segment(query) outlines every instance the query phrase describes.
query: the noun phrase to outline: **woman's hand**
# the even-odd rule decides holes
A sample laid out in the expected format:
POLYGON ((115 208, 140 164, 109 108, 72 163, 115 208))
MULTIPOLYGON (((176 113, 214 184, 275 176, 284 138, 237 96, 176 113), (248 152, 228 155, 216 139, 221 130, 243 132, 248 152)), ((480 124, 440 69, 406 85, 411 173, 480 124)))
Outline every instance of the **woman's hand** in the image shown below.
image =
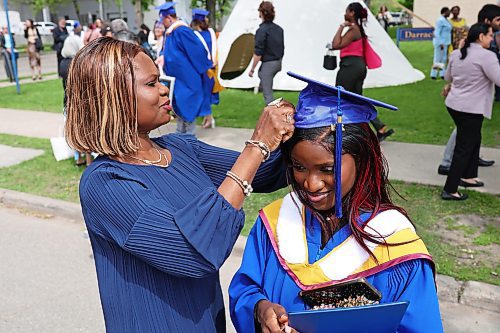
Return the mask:
POLYGON ((266 144, 272 152, 273 151, 278 148, 279 144, 286 141, 293 135, 294 129, 294 118, 293 118, 295 111, 294 105, 285 100, 281 100, 281 101, 265 107, 257 123, 256 127, 252 136, 252 140, 260 141, 266 144))
POLYGON ((279 333, 277 332, 297 333, 296 330, 288 326, 288 317, 286 311, 283 306, 271 302, 267 300, 262 300, 257 303, 256 308, 256 318, 261 327, 263 333, 279 333))

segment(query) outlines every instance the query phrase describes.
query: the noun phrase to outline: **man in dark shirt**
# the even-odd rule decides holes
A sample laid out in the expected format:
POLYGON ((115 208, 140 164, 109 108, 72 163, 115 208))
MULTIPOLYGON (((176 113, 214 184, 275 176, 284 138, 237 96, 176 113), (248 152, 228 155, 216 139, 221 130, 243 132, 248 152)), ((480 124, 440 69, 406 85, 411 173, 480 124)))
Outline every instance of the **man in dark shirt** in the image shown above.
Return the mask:
POLYGON ((59 76, 61 76, 60 68, 60 64, 63 58, 61 54, 65 39, 68 37, 68 32, 66 28, 66 21, 64 18, 60 18, 58 22, 58 27, 54 28, 53 32, 53 37, 54 41, 53 48, 56 52, 57 56, 58 72, 59 76))
POLYGON ((259 7, 259 16, 263 21, 260 25, 255 36, 255 44, 252 67, 249 76, 253 77, 254 71, 258 63, 262 61, 258 74, 260 79, 264 97, 266 104, 269 104, 273 99, 273 88, 272 90, 274 76, 281 70, 281 64, 284 53, 284 40, 283 29, 273 22, 275 15, 274 7, 270 1, 263 1, 259 7))

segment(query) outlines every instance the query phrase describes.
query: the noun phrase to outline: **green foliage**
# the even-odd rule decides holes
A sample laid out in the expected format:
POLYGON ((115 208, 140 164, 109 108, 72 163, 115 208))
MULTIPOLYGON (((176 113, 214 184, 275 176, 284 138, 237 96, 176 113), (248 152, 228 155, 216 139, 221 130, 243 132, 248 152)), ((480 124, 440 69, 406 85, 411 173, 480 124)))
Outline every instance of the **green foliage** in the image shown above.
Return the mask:
POLYGON ((204 8, 212 12, 214 12, 212 18, 213 26, 220 30, 220 23, 223 17, 229 14, 232 8, 232 4, 235 0, 191 0, 191 8, 204 8))

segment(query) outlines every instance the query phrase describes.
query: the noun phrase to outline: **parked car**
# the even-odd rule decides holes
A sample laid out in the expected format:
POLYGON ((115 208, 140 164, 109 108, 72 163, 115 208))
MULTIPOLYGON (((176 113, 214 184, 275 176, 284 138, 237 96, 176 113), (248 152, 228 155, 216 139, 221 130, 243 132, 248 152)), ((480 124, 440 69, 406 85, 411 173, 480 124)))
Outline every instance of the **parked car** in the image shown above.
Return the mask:
POLYGON ((389 22, 389 26, 406 25, 412 24, 411 23, 411 17, 408 13, 404 11, 399 11, 401 12, 390 12, 390 13, 392 17, 391 21, 389 22))
POLYGON ((42 21, 44 22, 36 22, 34 23, 40 34, 41 35, 52 35, 52 30, 58 26, 54 23, 52 22, 48 22, 42 21))

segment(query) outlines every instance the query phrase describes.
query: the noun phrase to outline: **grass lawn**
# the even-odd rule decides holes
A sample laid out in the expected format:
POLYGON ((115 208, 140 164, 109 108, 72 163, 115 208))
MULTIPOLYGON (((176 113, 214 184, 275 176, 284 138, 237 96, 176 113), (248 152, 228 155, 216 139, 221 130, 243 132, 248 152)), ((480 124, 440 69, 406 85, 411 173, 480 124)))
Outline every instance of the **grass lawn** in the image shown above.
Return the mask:
MULTIPOLYGON (((380 110, 380 118, 391 127, 395 129, 395 134, 388 139, 403 142, 437 144, 445 145, 454 125, 444 106, 444 99, 440 94, 444 82, 440 80, 434 81, 427 78, 416 83, 393 87, 365 89, 364 94, 370 97, 398 106, 399 112, 380 110)), ((233 127, 253 128, 264 105, 262 95, 248 90, 226 89, 221 94, 221 104, 212 108, 218 126, 233 127)), ((16 94, 15 87, 0 88, 0 107, 57 112, 61 111, 63 98, 62 85, 59 79, 21 86, 21 95, 16 94)), ((431 42, 403 42, 400 46, 402 51, 413 65, 427 75, 431 66, 433 50, 431 42)), ((497 146, 500 141, 500 103, 494 103, 493 120, 487 120, 483 123, 482 142, 484 146, 497 146)), ((274 94, 282 97, 296 104, 298 97, 298 92, 283 92, 279 91, 274 94)))
POLYGON ((58 79, 59 80, 43 80, 36 83, 22 84, 20 89, 21 93, 17 95, 16 86, 12 86, 0 88, 0 107, 25 110, 31 110, 62 113, 63 94, 62 81, 58 79))
MULTIPOLYGON (((488 224, 484 230, 474 233, 474 227, 464 227, 454 223, 454 216, 465 214, 472 214, 485 218, 498 216, 500 209, 500 197, 468 190, 471 199, 461 203, 442 201, 439 197, 441 187, 419 185, 400 182, 394 182, 394 187, 406 200, 401 199, 398 195, 393 195, 395 202, 406 209, 417 227, 419 233, 426 243, 431 253, 436 260, 439 273, 456 277, 462 280, 477 280, 500 285, 500 279, 490 272, 500 273, 500 262, 498 255, 488 260, 470 260, 465 262, 461 259, 465 246, 458 246, 456 242, 442 239, 441 234, 450 232, 454 229, 467 232, 462 236, 470 238, 471 248, 479 254, 489 247, 500 245, 500 228, 497 223, 488 224)), ((0 169, 0 187, 74 202, 78 202, 78 183, 84 168, 76 168, 72 160, 56 162, 52 154, 49 140, 29 138, 4 134, 0 134, 0 144, 18 147, 36 148, 46 150, 43 155, 15 166, 0 169)), ((259 209, 271 202, 283 196, 288 190, 284 189, 270 194, 253 194, 245 203, 246 221, 243 234, 247 235, 255 220, 259 209)))

